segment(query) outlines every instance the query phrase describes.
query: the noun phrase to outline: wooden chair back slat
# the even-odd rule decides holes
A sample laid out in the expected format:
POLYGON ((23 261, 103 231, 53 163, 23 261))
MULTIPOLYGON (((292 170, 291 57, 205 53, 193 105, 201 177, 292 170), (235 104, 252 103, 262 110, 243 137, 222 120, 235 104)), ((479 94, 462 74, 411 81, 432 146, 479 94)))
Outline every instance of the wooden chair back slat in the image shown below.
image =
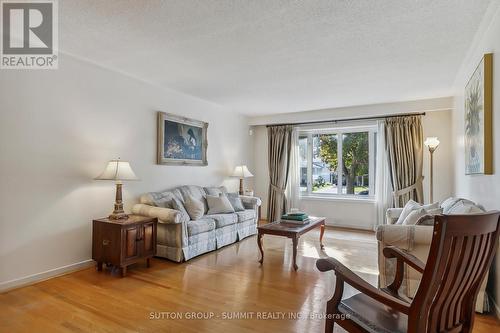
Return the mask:
POLYGON ((409 316, 408 332, 442 332, 469 331, 472 326, 474 307, 478 292, 498 246, 500 212, 492 212, 487 214, 469 215, 441 215, 436 217, 433 237, 427 262, 419 288, 412 303, 409 316))

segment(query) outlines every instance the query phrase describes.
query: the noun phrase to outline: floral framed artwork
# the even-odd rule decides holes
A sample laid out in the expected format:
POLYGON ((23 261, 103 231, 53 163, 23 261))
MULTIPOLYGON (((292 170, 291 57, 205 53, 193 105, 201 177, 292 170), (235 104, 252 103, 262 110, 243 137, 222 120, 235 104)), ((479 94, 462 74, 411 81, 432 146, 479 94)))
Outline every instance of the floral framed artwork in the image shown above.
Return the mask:
POLYGON ((157 141, 157 149, 158 153, 157 160, 157 164, 168 165, 180 165, 205 166, 208 164, 207 159, 207 135, 208 123, 163 112, 158 112, 157 141))
POLYGON ((493 76, 493 54, 485 54, 480 63, 475 70, 465 88, 465 106, 464 110, 465 122, 464 148, 465 154, 465 175, 480 174, 493 174, 493 149, 492 145, 493 141, 492 112, 493 76))

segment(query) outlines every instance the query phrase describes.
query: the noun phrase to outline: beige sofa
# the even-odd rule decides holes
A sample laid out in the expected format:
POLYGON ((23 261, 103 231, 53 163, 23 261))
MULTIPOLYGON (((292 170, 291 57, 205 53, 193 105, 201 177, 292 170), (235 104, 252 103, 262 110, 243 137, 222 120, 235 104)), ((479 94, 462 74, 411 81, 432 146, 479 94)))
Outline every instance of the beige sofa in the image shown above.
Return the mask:
MULTIPOLYGON (((393 282, 395 271, 395 259, 389 259, 385 258, 382 252, 386 246, 395 246, 415 256, 426 263, 430 248, 430 244, 432 239, 433 227, 424 225, 407 225, 395 224, 404 208, 392 208, 387 210, 386 217, 387 219, 386 224, 378 227, 376 236, 378 241, 378 261, 380 273, 379 276, 379 286, 384 287, 393 282)), ((442 202, 443 214, 458 214, 477 213, 485 209, 481 206, 476 204, 469 200, 457 198, 450 198, 442 202)), ((403 283, 400 290, 403 295, 412 298, 415 294, 418 288, 421 278, 421 274, 405 265, 405 273, 403 283)), ((476 304, 476 312, 480 312, 489 311, 489 306, 488 299, 485 291, 487 281, 487 277, 481 287, 476 304)))
POLYGON ((211 195, 217 196, 221 193, 227 193, 227 189, 223 187, 206 187, 187 185, 161 192, 152 192, 141 195, 140 203, 133 206, 132 213, 158 218, 157 235, 157 256, 162 257, 178 262, 186 261, 197 256, 236 242, 257 233, 258 211, 261 201, 258 197, 239 196, 245 209, 233 213, 217 214, 209 214, 206 196, 211 195), (187 197, 192 197, 204 203, 204 215, 197 220, 191 220, 185 211, 184 204, 187 197), (171 206, 172 199, 177 199, 181 206, 176 209, 171 206))

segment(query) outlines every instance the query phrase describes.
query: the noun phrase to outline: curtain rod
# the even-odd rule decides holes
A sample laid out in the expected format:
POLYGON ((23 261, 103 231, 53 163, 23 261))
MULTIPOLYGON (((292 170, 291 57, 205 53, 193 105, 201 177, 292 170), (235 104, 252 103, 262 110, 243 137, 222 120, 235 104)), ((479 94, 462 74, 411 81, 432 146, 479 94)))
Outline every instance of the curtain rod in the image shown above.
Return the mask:
POLYGON ((307 122, 285 123, 269 124, 265 127, 277 126, 292 125, 302 125, 317 124, 334 123, 350 121, 374 120, 391 118, 395 117, 414 116, 421 115, 425 116, 427 114, 424 112, 416 113, 395 114, 370 117, 350 118, 341 119, 333 120, 311 121, 307 122))

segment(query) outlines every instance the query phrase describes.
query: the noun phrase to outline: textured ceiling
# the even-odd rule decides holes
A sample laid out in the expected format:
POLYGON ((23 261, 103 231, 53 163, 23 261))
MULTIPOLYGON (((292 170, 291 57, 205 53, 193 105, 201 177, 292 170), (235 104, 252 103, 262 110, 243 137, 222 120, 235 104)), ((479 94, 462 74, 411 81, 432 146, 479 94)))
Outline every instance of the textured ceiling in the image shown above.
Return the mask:
POLYGON ((60 0, 60 50, 147 81, 215 102, 246 114, 256 115, 436 97, 449 95, 456 74, 491 0, 305 0, 301 1, 259 0, 186 0, 170 1, 136 0, 60 0))

